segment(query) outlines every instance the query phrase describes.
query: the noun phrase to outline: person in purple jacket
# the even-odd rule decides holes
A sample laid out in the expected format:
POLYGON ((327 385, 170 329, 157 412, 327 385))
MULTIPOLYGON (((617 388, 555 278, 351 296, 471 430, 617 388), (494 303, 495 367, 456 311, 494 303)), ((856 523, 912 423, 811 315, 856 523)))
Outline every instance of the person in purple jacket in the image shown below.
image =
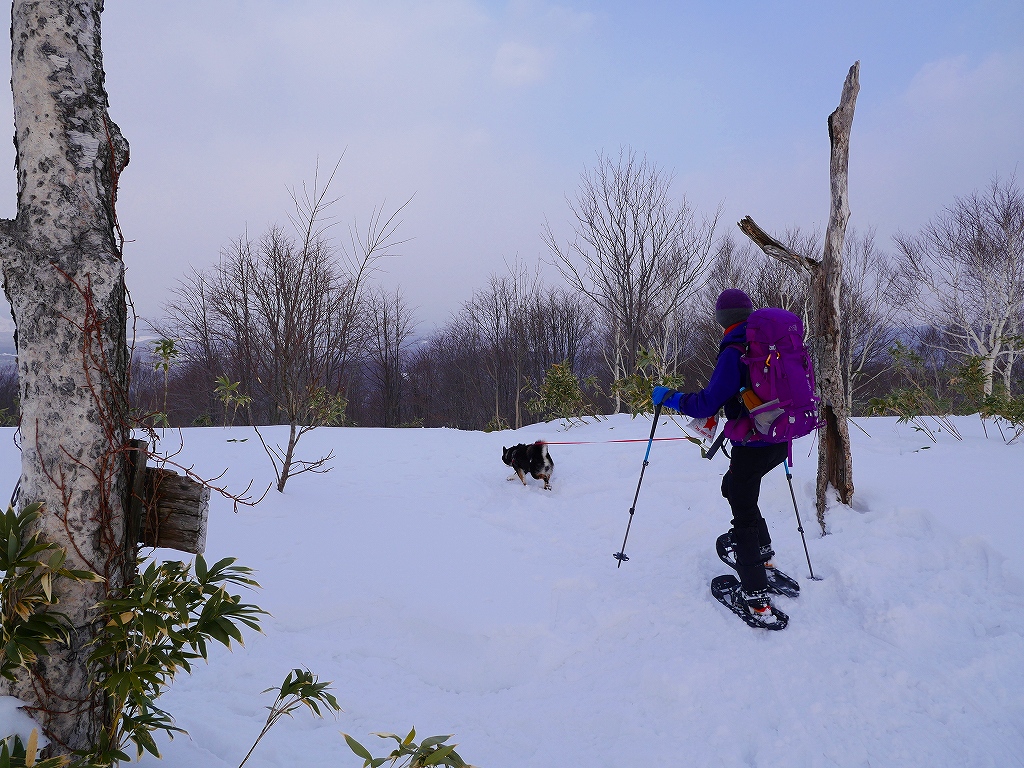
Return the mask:
MULTIPOLYGON (((762 477, 788 458, 787 443, 775 444, 752 441, 742 444, 732 440, 733 445, 729 469, 722 480, 722 495, 728 500, 732 513, 732 533, 736 548, 737 574, 741 582, 743 599, 752 614, 767 621, 771 614, 766 567, 772 567, 773 553, 769 531, 757 505, 762 477)), ((726 289, 716 301, 715 318, 724 330, 716 366, 707 386, 697 393, 681 393, 666 387, 654 387, 652 401, 695 418, 715 416, 723 407, 727 419, 733 421, 747 413, 740 397, 741 389, 750 385, 749 372, 741 356, 746 344, 746 320, 754 309, 749 296, 740 289, 726 289)))

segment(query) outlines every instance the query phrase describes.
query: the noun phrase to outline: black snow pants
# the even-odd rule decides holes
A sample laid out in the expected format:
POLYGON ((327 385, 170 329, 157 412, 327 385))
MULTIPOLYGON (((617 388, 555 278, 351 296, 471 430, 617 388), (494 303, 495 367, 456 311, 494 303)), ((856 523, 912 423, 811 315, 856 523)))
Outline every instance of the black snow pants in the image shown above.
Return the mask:
POLYGON ((766 558, 761 555, 762 548, 770 550, 771 538, 766 524, 758 507, 759 492, 762 478, 787 458, 789 445, 782 444, 754 447, 738 445, 733 447, 730 467, 722 482, 722 494, 729 502, 733 514, 732 525, 736 548, 737 572, 744 591, 749 592, 767 589, 767 579, 764 566, 766 558))

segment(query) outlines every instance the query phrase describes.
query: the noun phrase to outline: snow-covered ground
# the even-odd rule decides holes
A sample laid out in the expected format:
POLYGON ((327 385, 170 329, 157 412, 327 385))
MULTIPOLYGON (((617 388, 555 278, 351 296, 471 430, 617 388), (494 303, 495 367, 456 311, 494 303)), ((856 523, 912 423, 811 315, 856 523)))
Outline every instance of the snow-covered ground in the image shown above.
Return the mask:
MULTIPOLYGON (((984 438, 977 418, 958 419, 964 442, 940 432, 938 445, 891 419, 857 420, 871 436, 853 428, 856 504, 830 511, 830 536, 819 537, 813 511, 814 458, 808 438, 796 445, 796 490, 817 582, 810 581, 784 474, 780 467, 762 483, 761 507, 772 530, 779 566, 802 581, 799 600, 777 599, 791 618, 789 629, 775 634, 748 628, 709 595, 708 581, 727 570, 714 554, 715 537, 728 528, 729 514, 718 489, 727 460, 705 461, 688 441, 655 443, 621 569, 611 555, 620 547, 646 445, 600 441, 648 437, 650 421, 621 416, 566 431, 557 423, 492 434, 443 430, 320 429, 304 437, 300 453, 311 458, 335 450, 333 472, 294 478, 284 495, 272 491, 258 507, 234 514, 226 501, 213 499, 207 558, 231 555, 257 570, 263 589, 251 597, 270 612, 264 635, 248 634, 246 648, 214 650, 211 662, 178 679, 162 701, 191 736, 161 743, 165 760, 143 759, 145 767, 236 767, 263 723, 270 698, 259 691, 279 684, 290 668, 304 666, 333 683, 344 713, 321 721, 304 714, 278 724, 248 763, 254 768, 359 766, 338 731, 348 732, 380 754, 386 746, 368 733, 416 728, 421 736, 454 732, 463 758, 485 768, 597 766, 1024 766, 1024 447, 984 438), (554 446, 553 492, 507 480, 501 446, 537 440, 596 441, 592 445, 554 446)), ((270 482, 270 466, 251 430, 185 429, 184 459, 211 476, 225 469, 231 486, 270 482)), ((0 435, 0 488, 14 485, 18 459, 7 435, 0 435)), ((682 434, 667 420, 658 436, 682 434)), ((15 721, 0 705, 0 727, 15 721)))

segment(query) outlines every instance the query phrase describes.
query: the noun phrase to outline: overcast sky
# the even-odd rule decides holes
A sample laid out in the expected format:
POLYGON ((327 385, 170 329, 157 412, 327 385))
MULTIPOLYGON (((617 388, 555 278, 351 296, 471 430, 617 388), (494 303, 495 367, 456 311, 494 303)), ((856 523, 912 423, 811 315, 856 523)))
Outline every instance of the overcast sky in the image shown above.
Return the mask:
MULTIPOLYGON (((538 2, 346 0, 107 0, 103 19, 105 61, 111 113, 131 145, 131 164, 120 179, 119 216, 125 235, 129 286, 141 316, 154 317, 188 267, 207 268, 231 239, 287 220, 289 187, 311 179, 317 162, 330 166, 345 153, 336 184, 338 218, 364 222, 376 205, 397 206, 413 195, 400 232, 410 239, 386 265, 385 285, 401 285, 428 333, 507 260, 548 258, 539 234, 545 217, 566 234, 570 215, 566 203, 597 152, 631 147, 675 174, 674 190, 709 215, 723 203, 722 233, 746 213, 770 230, 823 226, 829 212, 827 115, 836 107, 845 75, 854 60, 861 60, 861 85, 851 141, 851 225, 876 227, 884 246, 895 230, 914 231, 943 207, 998 175, 1024 174, 1024 4, 1018 0, 803 2, 720 0, 701 2, 538 2)), ((0 217, 15 215, 15 174, 0 174, 0 217)), ((10 100, 0 103, 0 122, 13 131, 10 100)), ((3 141, 0 166, 13 168, 13 146, 3 141)))

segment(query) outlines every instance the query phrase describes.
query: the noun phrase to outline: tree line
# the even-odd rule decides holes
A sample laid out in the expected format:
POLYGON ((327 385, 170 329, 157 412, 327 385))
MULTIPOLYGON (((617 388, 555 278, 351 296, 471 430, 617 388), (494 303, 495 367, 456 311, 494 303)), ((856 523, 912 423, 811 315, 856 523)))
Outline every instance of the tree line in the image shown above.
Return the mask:
MULTIPOLYGON (((415 312, 400 289, 385 291, 373 279, 379 258, 397 241, 398 214, 378 210, 364 229, 350 228, 348 248, 332 240, 328 182, 297 194, 290 228, 272 226, 255 241, 244 235, 231 243, 210 270, 195 270, 181 280, 154 331, 174 348, 169 361, 142 344, 132 361, 132 403, 144 413, 159 414, 172 426, 235 424, 301 424, 315 417, 310 409, 332 397, 339 423, 366 426, 444 426, 465 429, 514 428, 564 414, 543 395, 545 380, 556 365, 576 382, 579 412, 610 413, 644 408, 642 388, 658 381, 689 389, 701 387, 713 367, 721 332, 713 320, 714 299, 727 286, 745 289, 756 306, 777 306, 807 316, 806 283, 793 271, 720 226, 718 211, 705 215, 672 191, 672 175, 648 159, 626 148, 617 155, 602 154, 584 173, 573 201, 571 239, 562 243, 546 222, 541 232, 559 276, 548 281, 537 268, 515 260, 473 292, 440 328, 420 334, 415 312)), ((916 381, 938 398, 956 396, 955 373, 969 363, 979 366, 979 394, 1013 396, 1019 390, 1024 333, 1024 195, 1012 176, 955 199, 916 233, 898 233, 888 251, 870 228, 849 231, 844 247, 841 299, 842 371, 847 410, 856 416, 885 411, 884 399, 905 385, 910 359, 916 381)), ((790 250, 810 259, 821 259, 821 233, 794 226, 777 236, 790 250)))

